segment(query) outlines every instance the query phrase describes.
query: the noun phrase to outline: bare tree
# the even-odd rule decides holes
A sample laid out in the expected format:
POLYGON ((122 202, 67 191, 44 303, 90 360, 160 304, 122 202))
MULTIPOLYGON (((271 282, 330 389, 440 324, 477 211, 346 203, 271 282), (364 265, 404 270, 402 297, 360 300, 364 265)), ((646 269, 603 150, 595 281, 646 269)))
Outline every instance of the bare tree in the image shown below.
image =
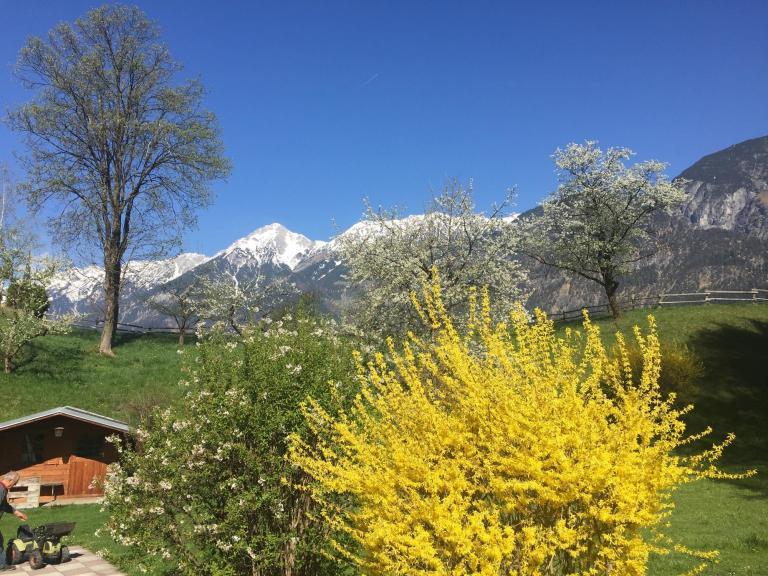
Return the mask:
POLYGON ((226 275, 216 279, 200 278, 194 292, 195 306, 200 318, 205 321, 222 323, 229 329, 242 337, 244 325, 252 323, 286 302, 290 298, 298 295, 296 288, 283 278, 268 281, 260 275, 247 281, 240 281, 236 276, 226 275))
POLYGON ((179 244, 181 232, 195 224, 195 211, 211 203, 210 183, 229 174, 215 116, 201 107, 203 88, 198 81, 175 82, 181 68, 160 41, 158 28, 138 8, 105 4, 72 23, 60 23, 44 39, 31 37, 20 52, 16 73, 26 87, 37 91, 33 101, 9 113, 9 125, 26 137, 28 154, 24 160, 28 178, 23 188, 33 210, 53 202, 57 213, 48 221, 59 243, 66 246, 85 245, 96 247, 104 267, 105 320, 99 348, 102 354, 112 355, 112 343, 119 314, 121 271, 130 248, 145 258, 156 258, 179 244))
POLYGON ((16 188, 14 179, 10 169, 5 162, 0 163, 0 233, 5 229, 6 222, 12 214, 16 204, 16 188))
POLYGON ((7 287, 19 278, 31 264, 32 260, 30 254, 37 248, 35 235, 30 228, 28 220, 20 218, 16 211, 18 200, 17 184, 9 167, 4 163, 0 163, 0 305, 5 303, 7 287))
POLYGON ((185 343, 185 333, 194 328, 199 319, 197 302, 194 297, 195 284, 186 286, 166 286, 162 292, 153 295, 148 299, 147 303, 150 308, 163 315, 171 318, 175 323, 179 332, 178 346, 182 348, 185 343))

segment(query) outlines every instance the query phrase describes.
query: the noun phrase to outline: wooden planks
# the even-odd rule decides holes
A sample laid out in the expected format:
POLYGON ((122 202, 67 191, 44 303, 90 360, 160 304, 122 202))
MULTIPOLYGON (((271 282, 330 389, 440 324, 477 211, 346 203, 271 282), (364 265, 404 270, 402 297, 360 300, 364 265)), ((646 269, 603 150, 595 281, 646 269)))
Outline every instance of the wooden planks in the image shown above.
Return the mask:
POLYGON ((99 480, 105 478, 107 464, 94 460, 72 456, 69 463, 69 471, 67 487, 64 494, 81 495, 96 495, 102 493, 99 487, 95 485, 99 480))

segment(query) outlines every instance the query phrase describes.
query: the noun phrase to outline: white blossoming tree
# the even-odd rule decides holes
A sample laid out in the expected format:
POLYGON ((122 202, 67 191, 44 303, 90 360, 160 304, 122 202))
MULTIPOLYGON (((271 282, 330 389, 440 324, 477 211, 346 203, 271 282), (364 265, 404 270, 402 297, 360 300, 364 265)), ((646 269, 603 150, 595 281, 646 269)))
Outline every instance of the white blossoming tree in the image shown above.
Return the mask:
POLYGON ((147 571, 158 574, 162 565, 169 573, 191 575, 237 575, 241 574, 315 576, 343 574, 343 568, 324 557, 324 526, 314 518, 309 494, 300 488, 309 480, 285 460, 288 434, 297 433, 312 441, 297 406, 309 395, 320 400, 332 412, 335 404, 347 405, 355 393, 354 361, 345 344, 335 336, 332 324, 299 312, 280 321, 242 328, 242 336, 225 330, 221 325, 206 334, 199 330, 196 360, 189 373, 189 391, 181 408, 159 411, 136 434, 135 447, 121 446, 121 463, 110 468, 105 484, 105 506, 111 517, 106 527, 116 540, 133 548, 147 571))
POLYGON ((610 148, 603 152, 593 140, 581 144, 573 143, 555 152, 554 157, 560 183, 557 190, 543 203, 541 213, 519 221, 519 237, 522 251, 539 262, 565 270, 597 283, 604 289, 612 315, 618 317, 620 310, 616 295, 623 275, 637 262, 652 255, 656 249, 647 230, 654 215, 669 210, 684 199, 684 181, 668 181, 664 173, 667 165, 653 159, 628 166, 624 164, 634 153, 628 148, 610 148))
POLYGON ((475 209, 472 186, 466 188, 452 181, 439 196, 434 197, 423 215, 401 218, 396 210, 374 209, 368 206, 363 223, 337 238, 342 258, 350 270, 348 279, 352 285, 361 287, 361 298, 348 310, 348 319, 362 334, 380 337, 420 330, 421 323, 411 302, 411 293, 419 291, 423 281, 431 279, 434 267, 439 270, 443 284, 443 297, 446 308, 452 311, 467 305, 467 286, 488 287, 494 297, 494 311, 505 313, 522 295, 521 290, 525 277, 513 256, 517 248, 510 217, 505 217, 512 198, 509 194, 501 204, 493 207, 489 214, 478 213, 475 209))
POLYGON ((200 319, 209 324, 220 323, 227 329, 241 336, 245 326, 256 321, 286 299, 297 296, 296 288, 283 278, 268 279, 259 273, 256 277, 242 281, 232 275, 223 275, 217 278, 204 277, 198 278, 188 294, 191 304, 190 310, 200 319))

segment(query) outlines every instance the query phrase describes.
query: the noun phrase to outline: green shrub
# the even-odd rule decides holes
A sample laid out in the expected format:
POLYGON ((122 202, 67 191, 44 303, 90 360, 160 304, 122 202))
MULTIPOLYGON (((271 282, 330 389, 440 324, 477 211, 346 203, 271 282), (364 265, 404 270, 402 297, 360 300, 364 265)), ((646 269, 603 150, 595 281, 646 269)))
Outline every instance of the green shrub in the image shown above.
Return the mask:
MULTIPOLYGON (((685 344, 671 343, 661 343, 661 372, 659 380, 659 387, 662 394, 667 395, 674 392, 682 403, 688 403, 695 399, 699 389, 699 381, 705 372, 703 363, 685 344)), ((627 343, 627 353, 633 373, 637 377, 641 373, 642 361, 642 353, 636 343, 627 343)))
POLYGON ((6 305, 9 307, 31 312, 38 318, 42 318, 48 310, 50 304, 47 292, 44 286, 36 282, 29 280, 13 281, 8 287, 6 297, 6 305))
MULTIPOLYGON (((288 434, 309 434, 298 406, 310 394, 330 410, 351 400, 355 391, 354 361, 345 343, 336 336, 332 324, 298 312, 296 319, 289 314, 280 321, 246 329, 241 337, 217 329, 200 335, 194 362, 189 366, 188 393, 180 408, 158 410, 136 434, 140 450, 121 446, 121 465, 110 468, 105 485, 105 505, 111 516, 107 526, 114 538, 145 556, 156 557, 172 574, 219 575, 246 574, 312 576, 343 573, 341 567, 324 557, 324 528, 312 515, 313 505, 307 493, 297 488, 309 480, 285 460, 288 434)), ((154 574, 160 569, 144 564, 154 574)))

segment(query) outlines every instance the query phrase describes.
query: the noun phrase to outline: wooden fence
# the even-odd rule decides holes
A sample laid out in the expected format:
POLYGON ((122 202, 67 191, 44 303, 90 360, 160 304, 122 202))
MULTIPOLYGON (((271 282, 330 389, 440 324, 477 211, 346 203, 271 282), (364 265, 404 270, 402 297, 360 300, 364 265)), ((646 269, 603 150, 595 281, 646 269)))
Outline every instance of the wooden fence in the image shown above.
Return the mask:
MULTIPOLYGON (((164 327, 149 327, 125 323, 117 323, 116 332, 144 334, 149 333, 170 333, 179 334, 178 328, 166 326, 164 327)), ((73 323, 72 326, 78 328, 98 330, 102 329, 104 321, 100 320, 81 320, 73 323)), ((194 327, 187 328, 187 334, 194 332, 194 327)))
MULTIPOLYGON (((760 289, 754 288, 749 290, 713 290, 691 293, 660 293, 656 295, 644 297, 634 297, 618 302, 621 310, 632 310, 642 308, 652 308, 685 304, 732 303, 750 303, 768 302, 768 289, 760 289)), ((591 317, 596 317, 610 315, 610 310, 607 303, 590 306, 584 306, 576 309, 553 312, 547 315, 557 322, 565 322, 582 318, 582 311, 586 309, 591 317)))
MULTIPOLYGON (((722 303, 768 302, 768 289, 760 289, 755 288, 748 290, 713 290, 690 293, 660 293, 652 296, 642 297, 634 297, 618 302, 622 310, 630 310, 671 306, 682 304, 705 304, 717 302, 722 303)), ((580 319, 582 315, 582 311, 586 309, 591 317, 597 317, 610 315, 610 310, 607 303, 585 306, 573 309, 548 313, 548 316, 557 322, 564 322, 580 319)), ((137 333, 141 334, 152 333, 173 333, 178 334, 179 330, 174 327, 148 327, 134 324, 118 323, 117 332, 137 333)), ((103 325, 103 320, 83 320, 72 325, 76 327, 100 330, 103 325)), ((187 333, 194 332, 194 328, 187 329, 187 333)))

